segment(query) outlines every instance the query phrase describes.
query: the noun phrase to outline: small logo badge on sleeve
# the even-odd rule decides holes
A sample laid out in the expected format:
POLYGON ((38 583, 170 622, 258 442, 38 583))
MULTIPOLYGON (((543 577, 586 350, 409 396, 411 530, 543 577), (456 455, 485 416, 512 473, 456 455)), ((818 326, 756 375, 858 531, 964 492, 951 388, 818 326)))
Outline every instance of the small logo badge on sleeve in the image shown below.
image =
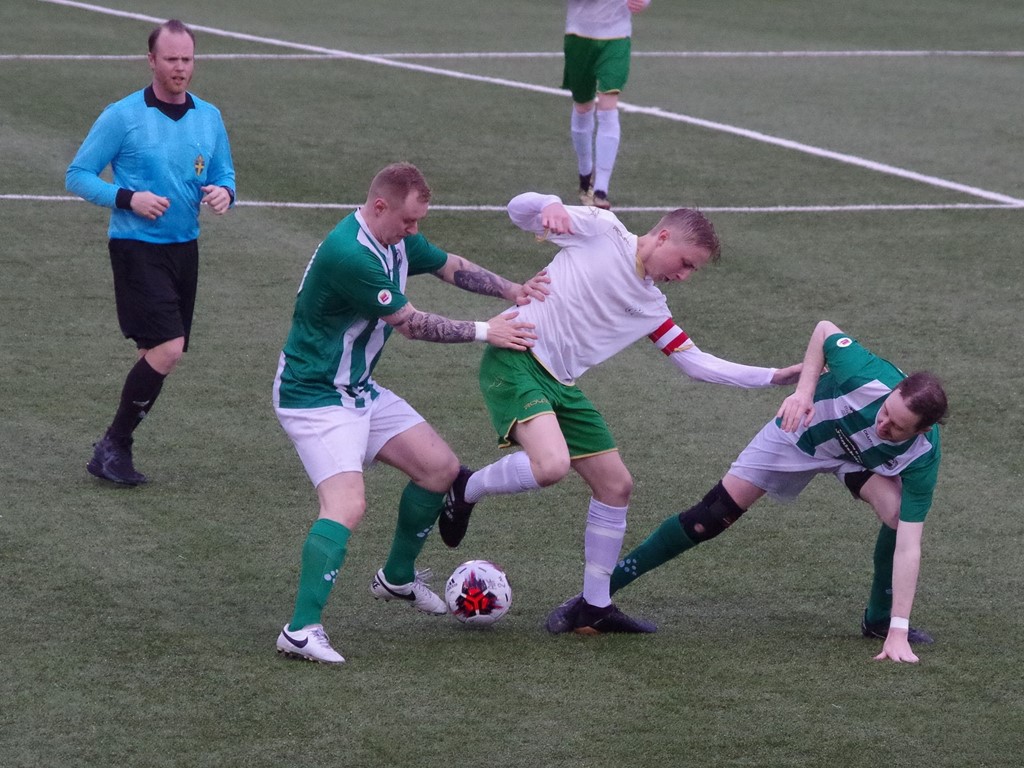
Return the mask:
POLYGON ((379 292, 377 297, 378 301, 381 305, 385 306, 390 304, 392 300, 392 295, 390 291, 386 289, 379 292))

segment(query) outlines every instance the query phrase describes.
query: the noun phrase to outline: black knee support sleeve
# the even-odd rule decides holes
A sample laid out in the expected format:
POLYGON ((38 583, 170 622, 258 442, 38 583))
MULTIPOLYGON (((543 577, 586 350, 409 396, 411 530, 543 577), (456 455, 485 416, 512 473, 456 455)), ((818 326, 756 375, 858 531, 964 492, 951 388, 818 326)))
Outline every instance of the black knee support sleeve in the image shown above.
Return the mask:
POLYGON ((699 503, 679 515, 680 524, 688 537, 696 544, 713 538, 721 533, 746 512, 738 506, 719 482, 699 503))

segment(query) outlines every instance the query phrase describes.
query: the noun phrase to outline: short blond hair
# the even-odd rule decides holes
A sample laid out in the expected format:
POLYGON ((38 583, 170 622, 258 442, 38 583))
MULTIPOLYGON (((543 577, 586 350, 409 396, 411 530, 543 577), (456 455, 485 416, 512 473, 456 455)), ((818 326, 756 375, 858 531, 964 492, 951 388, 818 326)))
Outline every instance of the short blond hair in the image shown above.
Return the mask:
POLYGON ((383 198, 390 203, 403 203, 412 191, 416 191, 420 202, 429 203, 431 196, 431 190, 422 173, 415 165, 405 162, 391 164, 383 168, 374 176, 369 189, 369 198, 383 198))
POLYGON ((699 210, 687 208, 679 208, 664 215, 652 231, 667 229, 676 234, 684 241, 707 250, 710 255, 709 262, 717 262, 721 254, 721 244, 712 222, 699 210))

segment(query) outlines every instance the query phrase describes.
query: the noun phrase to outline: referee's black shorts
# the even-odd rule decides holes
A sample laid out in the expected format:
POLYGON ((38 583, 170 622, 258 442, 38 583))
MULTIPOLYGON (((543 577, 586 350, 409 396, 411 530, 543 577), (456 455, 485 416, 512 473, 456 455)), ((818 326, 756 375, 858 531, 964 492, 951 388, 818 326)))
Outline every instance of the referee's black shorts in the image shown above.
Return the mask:
POLYGON ((162 343, 183 336, 187 350, 193 315, 198 281, 198 241, 194 240, 183 243, 157 244, 131 239, 110 239, 108 244, 111 262, 118 319, 121 330, 125 337, 134 340, 140 349, 150 349, 162 343))

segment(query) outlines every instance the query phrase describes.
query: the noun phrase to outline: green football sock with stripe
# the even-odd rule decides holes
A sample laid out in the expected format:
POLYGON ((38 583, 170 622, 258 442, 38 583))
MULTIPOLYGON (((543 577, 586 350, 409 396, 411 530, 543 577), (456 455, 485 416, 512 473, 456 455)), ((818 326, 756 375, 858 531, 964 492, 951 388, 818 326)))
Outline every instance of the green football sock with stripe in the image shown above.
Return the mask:
POLYGON ((312 524, 303 547, 299 583, 293 616, 288 631, 296 631, 307 625, 321 623, 322 612, 344 561, 348 542, 351 532, 348 528, 334 521, 322 518, 312 524))
POLYGON ((893 560, 896 544, 897 531, 882 524, 877 538, 874 553, 874 575, 865 619, 869 623, 887 622, 890 618, 892 605, 892 590, 893 560))
POLYGON ((638 546, 619 561, 611 576, 611 594, 626 586, 641 575, 661 565, 695 546, 695 542, 684 532, 679 515, 671 515, 638 546))
POLYGON ((446 494, 429 491, 409 481, 403 493, 399 505, 398 518, 390 552, 383 569, 386 580, 395 586, 411 583, 415 578, 415 561, 422 549, 430 532, 440 513, 446 494))

